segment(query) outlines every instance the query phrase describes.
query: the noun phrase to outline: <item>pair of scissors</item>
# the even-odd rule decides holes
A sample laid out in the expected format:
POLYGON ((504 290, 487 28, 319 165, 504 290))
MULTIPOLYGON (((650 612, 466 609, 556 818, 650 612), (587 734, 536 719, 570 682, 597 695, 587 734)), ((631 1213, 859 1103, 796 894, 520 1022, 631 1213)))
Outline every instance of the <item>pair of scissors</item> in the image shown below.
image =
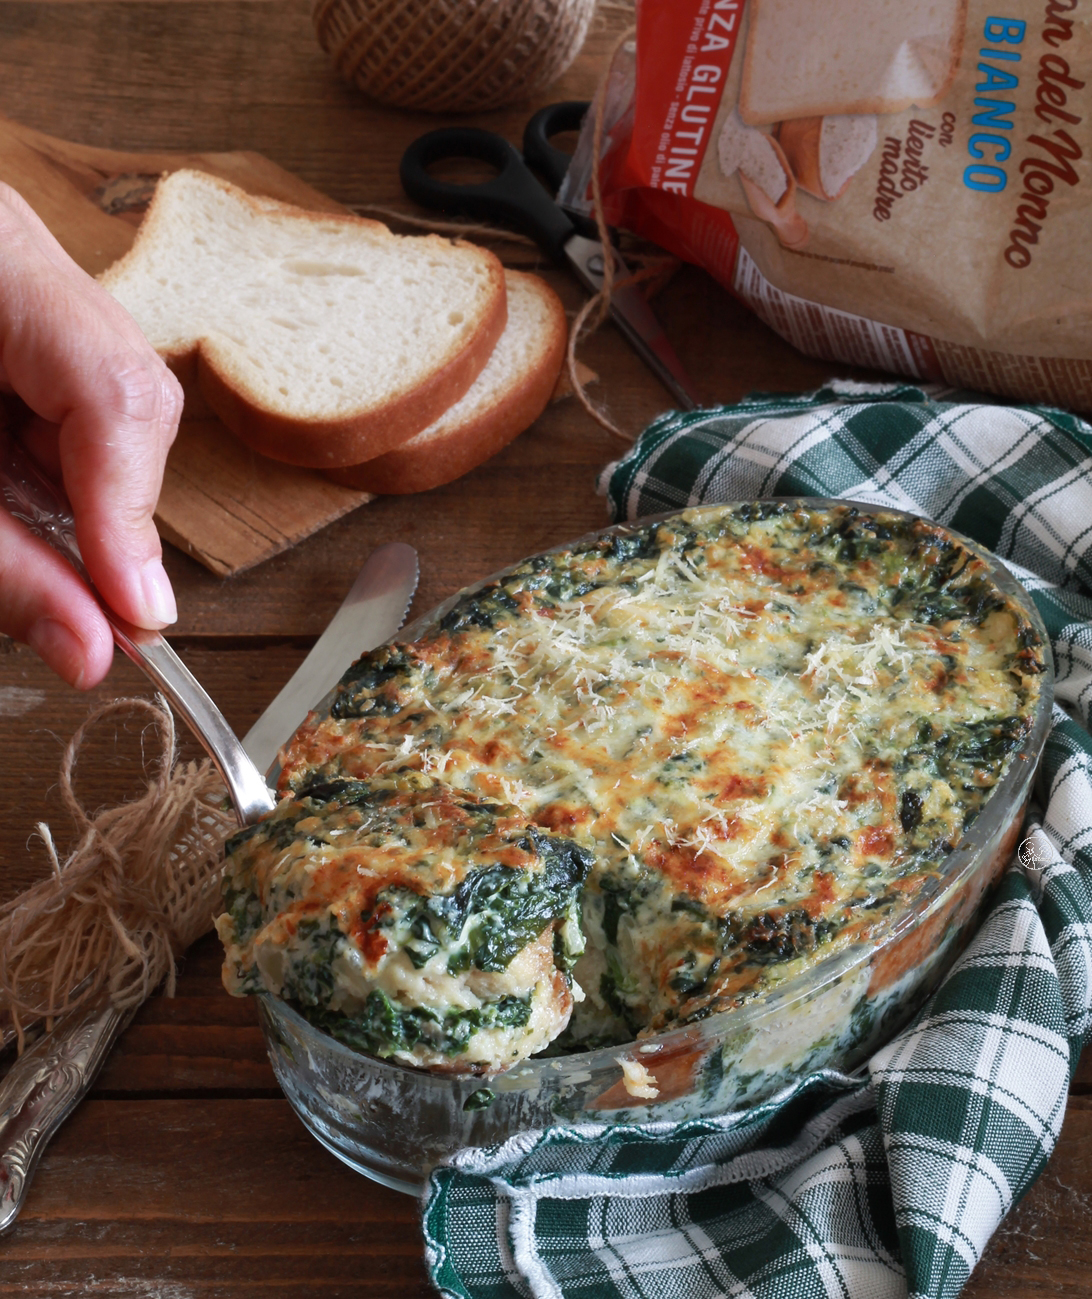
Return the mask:
POLYGON ((680 405, 689 410, 700 405, 695 389, 646 299, 629 277, 630 272, 616 249, 599 241, 593 222, 571 215, 556 203, 534 174, 533 167, 556 193, 567 170, 571 156, 550 143, 550 136, 578 128, 588 106, 587 101, 568 101, 541 109, 529 120, 524 134, 522 154, 502 136, 475 128, 446 128, 427 133, 408 147, 401 161, 400 176, 406 195, 423 206, 450 215, 466 215, 498 222, 528 234, 556 264, 569 267, 589 292, 598 294, 603 284, 606 255, 614 259, 614 278, 609 312, 619 329, 680 405), (439 161, 461 158, 483 161, 497 169, 497 174, 485 182, 461 184, 435 179, 427 169, 439 161))

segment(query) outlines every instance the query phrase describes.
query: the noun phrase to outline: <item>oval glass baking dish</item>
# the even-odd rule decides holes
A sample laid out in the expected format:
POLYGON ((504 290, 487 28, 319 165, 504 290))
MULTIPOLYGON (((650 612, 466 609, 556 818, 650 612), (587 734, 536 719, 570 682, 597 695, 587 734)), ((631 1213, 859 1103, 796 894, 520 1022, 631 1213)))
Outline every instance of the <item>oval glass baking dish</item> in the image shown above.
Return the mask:
MULTIPOLYGON (((824 1067, 851 1069, 893 1034, 916 1012, 967 940, 984 899, 1012 856, 1051 717, 1053 670, 1047 633, 1030 598, 1000 563, 962 535, 941 528, 986 563, 992 583, 1025 615, 1042 642, 1045 668, 1031 722, 1002 777, 936 877, 877 941, 846 946, 742 1005, 630 1043, 567 1054, 533 1057, 489 1078, 433 1073, 358 1053, 317 1029, 287 1004, 265 992, 259 996, 260 1018, 277 1079, 305 1125, 327 1148, 353 1168, 396 1189, 416 1191, 430 1167, 461 1146, 493 1144, 528 1129, 558 1124, 671 1120, 721 1113, 757 1101, 802 1074, 824 1067)), ((412 640, 443 618, 460 599, 512 570, 507 569, 458 593, 398 635, 399 642, 412 640)), ((812 498, 781 503, 815 509, 851 507, 908 521, 915 516, 881 507, 812 498)), ((554 550, 559 552, 607 537, 630 535, 659 520, 648 519, 603 530, 554 550)))

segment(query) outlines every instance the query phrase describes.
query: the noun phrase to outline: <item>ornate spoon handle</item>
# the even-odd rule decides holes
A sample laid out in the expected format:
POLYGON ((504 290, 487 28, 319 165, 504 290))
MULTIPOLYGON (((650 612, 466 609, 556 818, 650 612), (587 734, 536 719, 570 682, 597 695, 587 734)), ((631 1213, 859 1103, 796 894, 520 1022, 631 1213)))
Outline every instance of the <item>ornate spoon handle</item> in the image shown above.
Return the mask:
POLYGON ((39 1158, 51 1138, 90 1087, 117 1037, 132 1017, 132 1010, 123 1012, 100 1006, 71 1013, 59 1020, 54 1030, 44 1035, 15 1061, 0 1084, 0 1234, 8 1230, 16 1221, 39 1158))

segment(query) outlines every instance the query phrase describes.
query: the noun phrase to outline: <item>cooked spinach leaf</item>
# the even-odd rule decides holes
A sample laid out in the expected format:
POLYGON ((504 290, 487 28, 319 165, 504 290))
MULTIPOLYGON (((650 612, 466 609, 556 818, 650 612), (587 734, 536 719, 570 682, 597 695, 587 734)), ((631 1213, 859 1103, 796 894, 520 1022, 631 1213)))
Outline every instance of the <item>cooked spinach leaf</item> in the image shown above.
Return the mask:
POLYGON ((527 1024, 531 1011, 531 994, 521 997, 507 996, 473 1009, 440 1012, 424 1007, 404 1008, 392 1001, 379 989, 370 993, 361 1012, 355 1016, 303 1004, 295 1006, 315 1026, 355 1050, 384 1057, 400 1052, 410 1052, 419 1044, 442 1054, 457 1055, 466 1051, 473 1036, 479 1031, 500 1028, 520 1028, 527 1024))
MULTIPOLYGON (((387 927, 397 926, 406 935, 402 944, 417 969, 442 950, 448 951, 447 971, 454 974, 473 968, 488 971, 501 971, 552 922, 578 917, 577 906, 582 884, 592 864, 592 856, 577 844, 531 828, 518 846, 539 856, 542 865, 537 870, 523 870, 501 865, 471 871, 451 894, 420 896, 405 889, 384 890, 377 897, 377 914, 383 906, 387 927)), ((564 961, 569 966, 578 953, 564 952, 564 961)))

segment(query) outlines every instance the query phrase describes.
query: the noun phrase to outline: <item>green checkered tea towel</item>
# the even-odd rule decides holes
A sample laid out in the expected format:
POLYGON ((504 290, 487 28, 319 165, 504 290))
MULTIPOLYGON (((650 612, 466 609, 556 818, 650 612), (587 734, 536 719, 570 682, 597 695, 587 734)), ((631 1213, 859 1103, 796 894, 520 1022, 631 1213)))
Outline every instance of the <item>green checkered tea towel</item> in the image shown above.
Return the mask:
POLYGON ((600 1125, 526 1133, 496 1148, 464 1150, 432 1174, 424 1202, 425 1257, 441 1292, 470 1299, 563 1296, 567 1299, 889 1299, 956 1296, 1002 1218, 1039 1175, 1059 1136, 1071 1073, 1092 1027, 1092 598, 1092 426, 1057 410, 939 399, 917 388, 837 384, 804 397, 755 397, 734 407, 660 417, 600 480, 616 516, 631 518, 703 502, 797 495, 838 496, 915 511, 969 534, 998 554, 1026 584, 1049 629, 1058 670, 1054 721, 1026 834, 1034 850, 1012 864, 978 933, 913 1025, 873 1057, 860 1077, 819 1072, 758 1106, 716 1119, 622 1127, 600 1125))

